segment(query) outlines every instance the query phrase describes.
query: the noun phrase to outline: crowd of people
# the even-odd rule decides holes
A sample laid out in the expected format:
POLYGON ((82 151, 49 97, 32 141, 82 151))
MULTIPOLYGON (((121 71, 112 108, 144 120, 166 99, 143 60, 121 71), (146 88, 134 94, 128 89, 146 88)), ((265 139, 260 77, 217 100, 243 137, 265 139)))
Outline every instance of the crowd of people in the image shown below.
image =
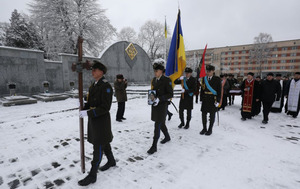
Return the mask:
MULTIPOLYGON (((159 142, 163 145, 171 140, 166 124, 166 116, 170 120, 173 114, 168 111, 168 107, 173 97, 173 84, 182 85, 179 107, 179 115, 180 123, 178 128, 189 129, 192 117, 193 103, 194 95, 197 103, 201 100, 202 124, 203 128, 199 134, 209 136, 212 134, 215 121, 216 113, 220 110, 224 111, 226 106, 234 105, 235 95, 242 95, 241 112, 241 119, 244 121, 260 114, 262 107, 263 117, 262 123, 267 125, 269 118, 269 112, 276 112, 281 113, 284 106, 285 112, 295 118, 298 116, 300 105, 300 72, 296 72, 293 79, 283 79, 280 74, 276 74, 275 79, 273 73, 268 73, 266 78, 262 79, 258 76, 254 79, 254 73, 249 72, 246 79, 240 82, 231 74, 225 75, 215 76, 215 67, 211 65, 206 65, 206 76, 198 79, 192 76, 193 70, 188 67, 185 68, 184 75, 179 77, 172 83, 171 79, 165 75, 165 69, 163 63, 153 63, 154 78, 151 81, 151 88, 149 95, 148 104, 151 105, 151 119, 154 123, 154 133, 152 145, 146 153, 151 154, 157 152, 157 146, 160 136, 161 130, 165 138, 159 142), (187 113, 186 119, 184 119, 184 109, 187 113), (209 113, 209 121, 206 119, 209 113)), ((88 175, 83 179, 78 182, 79 185, 86 186, 97 181, 97 173, 102 159, 103 153, 107 156, 107 162, 104 166, 100 167, 100 171, 105 171, 117 164, 112 152, 110 143, 112 142, 113 137, 111 129, 111 123, 110 110, 112 102, 113 92, 118 102, 118 108, 116 116, 116 121, 120 122, 124 121, 125 103, 127 100, 126 87, 127 89, 127 81, 122 74, 118 74, 114 83, 114 92, 112 87, 104 76, 108 70, 100 61, 94 61, 92 68, 92 75, 95 80, 89 89, 87 100, 84 107, 79 114, 80 118, 88 117, 88 140, 93 146, 93 158, 91 162, 91 169, 88 175)))

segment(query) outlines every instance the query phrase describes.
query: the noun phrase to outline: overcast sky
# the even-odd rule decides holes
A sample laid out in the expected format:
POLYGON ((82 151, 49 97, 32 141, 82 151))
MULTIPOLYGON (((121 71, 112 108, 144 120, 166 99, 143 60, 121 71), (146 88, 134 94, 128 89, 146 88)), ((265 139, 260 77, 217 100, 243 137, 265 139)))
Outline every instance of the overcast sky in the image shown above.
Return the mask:
MULTIPOLYGON (((148 20, 157 20, 163 24, 166 16, 169 33, 172 33, 174 28, 179 5, 181 10, 182 26, 185 44, 188 50, 195 49, 203 49, 208 42, 208 48, 237 45, 248 44, 253 43, 253 38, 261 32, 268 33, 272 35, 274 41, 278 41, 296 39, 300 39, 300 0, 98 0, 103 9, 107 9, 106 14, 111 21, 112 25, 119 31, 124 27, 129 26, 134 28, 138 34, 140 27, 148 20)), ((12 12, 15 8, 20 12, 29 14, 27 3, 32 0, 1 0, 0 13, 0 22, 8 22, 12 12)))

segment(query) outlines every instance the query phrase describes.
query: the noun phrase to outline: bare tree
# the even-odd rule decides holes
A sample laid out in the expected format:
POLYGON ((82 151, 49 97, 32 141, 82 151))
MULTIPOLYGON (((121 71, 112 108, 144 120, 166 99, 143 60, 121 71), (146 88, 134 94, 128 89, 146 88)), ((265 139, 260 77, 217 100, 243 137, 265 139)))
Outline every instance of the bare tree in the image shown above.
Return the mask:
POLYGON ((136 42, 137 40, 137 35, 135 31, 132 27, 125 27, 121 29, 117 36, 118 36, 118 40, 123 41, 136 42))
POLYGON ((254 38, 254 42, 253 47, 250 51, 249 64, 251 61, 251 63, 255 62, 257 66, 258 64, 259 66, 259 74, 262 78, 262 65, 265 63, 267 63, 269 56, 270 58, 271 52, 273 47, 270 46, 270 43, 273 42, 272 37, 270 34, 265 33, 261 33, 256 37, 254 38))
POLYGON ((83 49, 85 54, 96 56, 98 56, 102 50, 106 47, 116 32, 116 29, 111 25, 109 20, 105 15, 105 10, 100 7, 96 0, 33 0, 33 2, 29 4, 30 8, 32 21, 38 26, 40 35, 45 45, 46 52, 49 58, 55 59, 58 53, 69 53, 76 54, 77 50, 77 39, 78 35, 82 36, 85 40, 83 49))
POLYGON ((159 53, 164 54, 165 45, 164 26, 163 24, 156 21, 148 20, 140 29, 140 31, 138 37, 138 43, 141 47, 145 48, 150 57, 152 61, 156 58, 159 53))

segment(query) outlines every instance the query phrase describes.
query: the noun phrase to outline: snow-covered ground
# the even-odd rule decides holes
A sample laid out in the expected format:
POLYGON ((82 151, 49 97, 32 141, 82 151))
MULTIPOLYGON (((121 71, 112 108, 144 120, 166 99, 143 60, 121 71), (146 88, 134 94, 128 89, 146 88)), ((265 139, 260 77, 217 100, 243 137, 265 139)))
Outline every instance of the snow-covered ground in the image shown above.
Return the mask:
MULTIPOLYGON (((140 188, 167 189, 234 189, 238 188, 247 189, 279 189, 283 188, 294 189, 300 188, 300 121, 287 116, 283 113, 277 114, 271 113, 269 124, 261 125, 262 118, 261 114, 253 119, 242 122, 240 118, 240 97, 236 97, 235 104, 220 112, 220 126, 216 121, 212 136, 205 136, 199 135, 202 125, 200 108, 202 104, 194 104, 190 129, 178 129, 179 120, 178 115, 173 107, 169 105, 169 110, 174 113, 172 120, 166 122, 172 141, 163 145, 158 143, 158 152, 152 155, 146 153, 152 143, 154 125, 150 118, 151 108, 147 104, 146 95, 136 96, 129 95, 130 99, 126 104, 125 117, 128 119, 121 123, 115 121, 117 106, 116 102, 112 104, 111 113, 114 139, 111 145, 118 165, 105 172, 98 172, 98 181, 86 188, 117 189, 121 188, 132 189, 140 188)), ((77 184, 78 180, 84 178, 87 173, 82 175, 80 165, 78 113, 76 109, 78 99, 67 99, 63 101, 51 102, 40 102, 36 104, 8 107, 0 107, 0 188, 80 188, 77 184)), ((89 171, 92 154, 92 146, 85 141, 86 159, 86 170, 89 171)), ((176 97, 173 102, 178 106, 180 100, 176 97)), ((107 163, 105 156, 101 164, 107 163)))

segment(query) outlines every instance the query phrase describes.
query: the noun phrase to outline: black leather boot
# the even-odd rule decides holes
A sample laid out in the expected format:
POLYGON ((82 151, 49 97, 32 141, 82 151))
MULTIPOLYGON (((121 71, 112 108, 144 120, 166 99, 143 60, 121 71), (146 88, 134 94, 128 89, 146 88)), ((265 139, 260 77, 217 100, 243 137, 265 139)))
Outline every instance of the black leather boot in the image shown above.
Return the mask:
POLYGON ((153 142, 152 146, 150 148, 147 152, 148 154, 152 154, 156 152, 157 150, 157 145, 158 139, 154 139, 153 142))
POLYGON ((96 166, 92 166, 92 167, 89 174, 83 179, 79 181, 78 182, 79 185, 82 186, 86 186, 92 183, 95 183, 97 179, 97 171, 98 167, 96 166))
POLYGON ((171 140, 169 133, 167 132, 168 133, 164 133, 165 137, 161 142, 161 144, 165 144, 167 142, 171 140))
POLYGON ((105 165, 100 167, 101 172, 102 171, 105 171, 109 169, 111 167, 116 166, 116 162, 112 153, 110 154, 108 154, 107 157, 108 161, 105 165))
POLYGON ((184 128, 184 129, 188 129, 189 127, 190 120, 187 120, 186 124, 184 128))
POLYGON ((208 136, 212 134, 213 125, 211 123, 207 132, 204 134, 208 136))

